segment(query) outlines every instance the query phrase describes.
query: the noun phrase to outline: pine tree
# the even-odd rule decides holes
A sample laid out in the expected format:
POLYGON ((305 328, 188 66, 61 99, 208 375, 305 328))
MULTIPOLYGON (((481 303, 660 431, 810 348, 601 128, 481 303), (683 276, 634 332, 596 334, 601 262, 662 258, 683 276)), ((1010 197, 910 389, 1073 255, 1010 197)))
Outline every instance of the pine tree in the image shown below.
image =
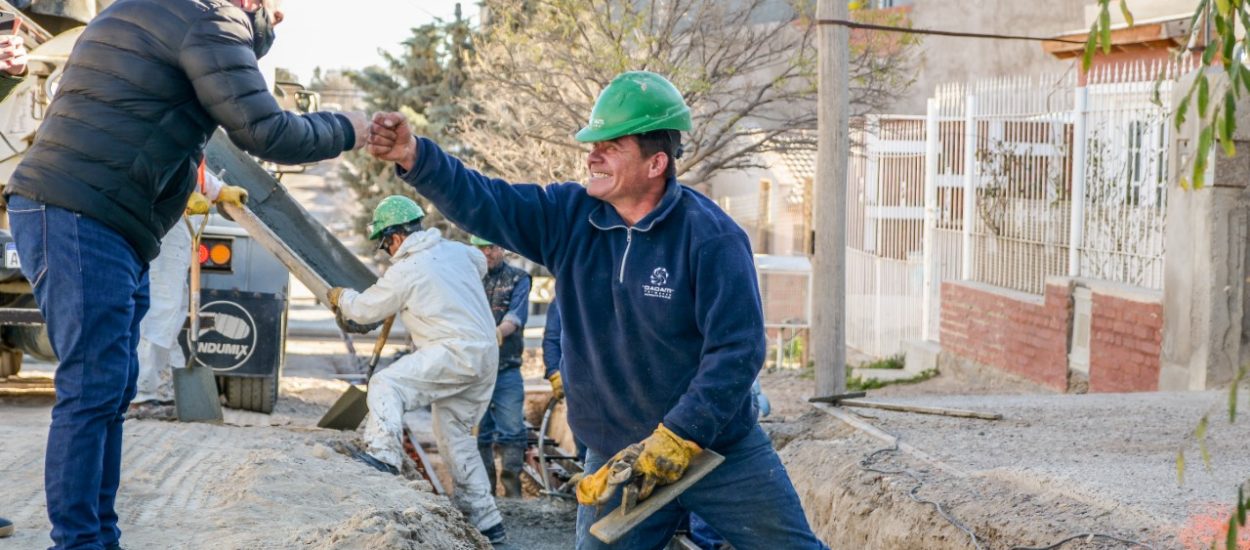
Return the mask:
MULTIPOLYGON (((452 129, 468 107, 462 97, 468 84, 467 64, 472 52, 472 30, 458 3, 452 21, 438 20, 412 29, 412 35, 402 43, 403 49, 397 56, 383 51, 384 66, 371 66, 361 71, 347 73, 352 82, 364 92, 368 112, 397 111, 404 113, 416 134, 432 139, 448 150, 464 155, 464 150, 452 129)), ((395 194, 406 195, 418 201, 427 212, 426 227, 439 227, 447 237, 465 239, 466 235, 448 221, 410 187, 395 177, 393 164, 373 160, 364 150, 347 154, 340 175, 361 201, 361 213, 353 221, 357 231, 365 233, 373 209, 384 197, 395 194)))

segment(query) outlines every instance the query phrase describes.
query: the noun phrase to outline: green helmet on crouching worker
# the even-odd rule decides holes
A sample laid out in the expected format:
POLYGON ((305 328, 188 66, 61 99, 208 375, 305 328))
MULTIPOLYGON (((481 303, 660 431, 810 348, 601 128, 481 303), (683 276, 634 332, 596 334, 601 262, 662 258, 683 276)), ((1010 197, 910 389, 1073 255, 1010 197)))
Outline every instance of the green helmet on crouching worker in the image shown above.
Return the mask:
POLYGON ((583 143, 608 141, 629 135, 641 134, 657 130, 691 131, 692 127, 690 111, 681 94, 673 84, 661 75, 646 71, 632 71, 619 74, 600 94, 592 110, 588 124, 575 135, 576 140, 583 143))
POLYGON ((423 209, 414 201, 407 197, 399 195, 392 195, 383 199, 374 210, 372 222, 369 224, 370 240, 378 240, 389 227, 403 226, 422 219, 425 215, 423 209))
POLYGON ((478 236, 472 235, 470 238, 470 244, 475 247, 493 246, 494 243, 478 236))

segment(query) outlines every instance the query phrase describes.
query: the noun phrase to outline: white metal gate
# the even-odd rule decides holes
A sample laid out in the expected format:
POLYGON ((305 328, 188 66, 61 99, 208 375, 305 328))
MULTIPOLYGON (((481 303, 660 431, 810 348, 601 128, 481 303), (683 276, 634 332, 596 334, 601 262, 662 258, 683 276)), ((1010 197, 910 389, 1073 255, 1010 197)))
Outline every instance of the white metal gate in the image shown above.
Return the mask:
POLYGON ((898 353, 903 341, 921 339, 924 329, 923 303, 924 295, 923 272, 925 147, 925 118, 909 116, 869 116, 852 141, 848 186, 847 315, 847 346, 870 355, 886 356, 898 353))
MULTIPOLYGON (((941 286, 945 281, 968 280, 1040 296, 1049 276, 1094 278, 1154 289, 1161 288, 1171 111, 1153 101, 1156 77, 1163 75, 1158 95, 1169 98, 1175 78, 1194 67, 1191 60, 1178 65, 1140 64, 1092 73, 1081 87, 1072 74, 986 80, 938 87, 925 116, 873 115, 852 131, 847 188, 847 346, 879 358, 899 353, 904 340, 939 340, 941 286)), ((761 281, 769 288, 788 286, 778 274, 761 281)))

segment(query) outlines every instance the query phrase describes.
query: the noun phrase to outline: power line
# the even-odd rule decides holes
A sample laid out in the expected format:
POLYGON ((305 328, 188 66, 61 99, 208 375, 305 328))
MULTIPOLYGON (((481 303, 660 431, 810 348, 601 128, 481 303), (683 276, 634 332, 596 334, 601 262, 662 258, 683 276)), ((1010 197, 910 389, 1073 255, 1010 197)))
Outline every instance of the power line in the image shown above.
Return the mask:
POLYGON ((1085 45, 1086 41, 1018 35, 1010 35, 987 33, 980 33, 913 28, 885 25, 881 25, 838 19, 816 19, 816 25, 835 25, 855 29, 912 34, 930 35, 1001 40, 1018 40, 1048 42, 1055 42, 1085 45))

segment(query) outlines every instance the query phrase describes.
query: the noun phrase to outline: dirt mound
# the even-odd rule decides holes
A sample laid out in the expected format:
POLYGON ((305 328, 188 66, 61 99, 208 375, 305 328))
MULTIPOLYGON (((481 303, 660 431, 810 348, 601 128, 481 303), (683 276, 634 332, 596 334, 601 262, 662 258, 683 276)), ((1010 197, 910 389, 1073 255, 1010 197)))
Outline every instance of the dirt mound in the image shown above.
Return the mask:
POLYGON ((360 511, 348 519, 331 527, 311 529, 290 538, 290 545, 317 550, 327 550, 347 548, 383 548, 395 550, 466 550, 487 549, 492 548, 477 531, 460 520, 459 514, 443 506, 426 506, 401 511, 370 509, 360 511))
MULTIPOLYGON (((998 549, 1045 546, 1079 533, 1105 533, 1155 544, 1157 548, 1172 547, 1172 539, 1152 528, 1150 519, 1111 503, 1084 498, 1063 483, 995 472, 971 474, 898 452, 881 452, 869 465, 888 474, 865 470, 860 464, 874 452, 891 446, 865 435, 822 413, 808 413, 793 422, 777 426, 771 431, 783 444, 780 453, 817 535, 833 548, 872 548, 950 550, 976 548, 969 535, 941 516, 933 505, 915 501, 909 496, 913 491, 921 499, 940 503, 946 512, 976 534, 982 549, 998 549), (924 481, 918 490, 916 479, 901 471, 907 471, 924 481)), ((1103 539, 1073 541, 1063 546, 1064 550, 1083 549, 1124 548, 1125 544, 1103 539)))

